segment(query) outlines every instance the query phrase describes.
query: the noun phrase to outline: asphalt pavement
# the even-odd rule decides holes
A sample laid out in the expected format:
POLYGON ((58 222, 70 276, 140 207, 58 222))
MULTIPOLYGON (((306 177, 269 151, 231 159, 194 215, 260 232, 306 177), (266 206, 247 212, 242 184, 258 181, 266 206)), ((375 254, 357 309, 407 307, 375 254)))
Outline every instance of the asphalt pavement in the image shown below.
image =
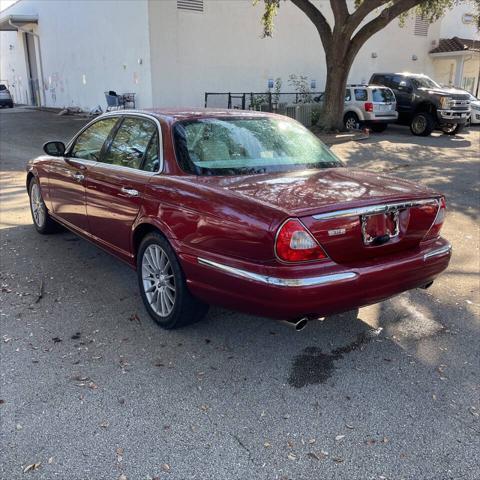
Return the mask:
POLYGON ((480 480, 480 360, 479 227, 480 197, 480 127, 453 137, 438 133, 426 138, 413 137, 407 128, 395 126, 366 140, 333 146, 333 150, 349 165, 398 176, 435 187, 446 194, 449 210, 443 233, 452 243, 454 254, 449 268, 429 290, 414 290, 351 314, 336 315, 310 324, 301 333, 268 319, 212 308, 205 321, 178 331, 163 331, 153 323, 143 307, 133 271, 98 248, 68 232, 40 237, 32 227, 25 186, 24 162, 40 153, 44 140, 68 140, 87 120, 21 108, 0 110, 1 203, 0 228, 0 479, 124 479, 299 480, 336 479, 480 480))

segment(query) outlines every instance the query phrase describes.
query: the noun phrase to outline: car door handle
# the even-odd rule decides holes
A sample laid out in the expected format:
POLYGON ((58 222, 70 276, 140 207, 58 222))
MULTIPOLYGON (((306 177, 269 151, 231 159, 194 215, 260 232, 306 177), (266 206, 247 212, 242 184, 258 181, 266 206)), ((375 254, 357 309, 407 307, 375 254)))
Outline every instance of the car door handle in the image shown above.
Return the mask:
POLYGON ((121 190, 122 193, 129 197, 136 197, 140 194, 139 193, 138 191, 134 189, 130 189, 125 187, 122 187, 121 190))
POLYGON ((72 175, 72 176, 75 181, 79 183, 83 181, 85 177, 84 175, 78 172, 72 175))

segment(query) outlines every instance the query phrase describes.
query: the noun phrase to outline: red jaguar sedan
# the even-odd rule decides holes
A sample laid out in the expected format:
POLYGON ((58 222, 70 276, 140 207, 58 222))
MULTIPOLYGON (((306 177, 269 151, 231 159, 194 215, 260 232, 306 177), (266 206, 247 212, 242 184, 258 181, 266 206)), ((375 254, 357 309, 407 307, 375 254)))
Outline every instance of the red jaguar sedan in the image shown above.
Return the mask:
POLYGON ((28 162, 26 179, 34 225, 39 233, 50 233, 60 224, 131 265, 137 271, 140 290, 146 309, 158 324, 170 330, 202 319, 211 303, 253 314, 287 320, 300 328, 305 321, 375 303, 412 288, 427 287, 448 266, 452 246, 440 236, 446 208, 444 196, 426 187, 385 175, 347 167, 307 129, 289 118, 259 112, 202 110, 111 111, 87 124, 67 145, 56 141, 44 144, 45 155, 28 162))

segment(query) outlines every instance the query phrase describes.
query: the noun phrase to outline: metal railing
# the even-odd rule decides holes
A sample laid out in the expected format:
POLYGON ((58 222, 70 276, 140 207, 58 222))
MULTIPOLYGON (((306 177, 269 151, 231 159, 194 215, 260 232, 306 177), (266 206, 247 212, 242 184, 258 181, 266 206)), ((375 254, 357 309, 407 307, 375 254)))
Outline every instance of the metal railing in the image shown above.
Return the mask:
POLYGON ((315 122, 314 117, 318 119, 322 106, 319 100, 323 96, 323 92, 307 92, 303 93, 295 92, 290 93, 268 92, 259 93, 257 92, 244 92, 240 93, 228 92, 224 93, 208 92, 205 95, 205 107, 251 110, 275 113, 288 116, 309 127, 315 122))
POLYGON ((271 112, 276 112, 283 105, 310 103, 315 103, 316 99, 322 96, 324 92, 304 92, 306 93, 295 92, 206 92, 204 102, 205 107, 251 110, 257 110, 271 112))

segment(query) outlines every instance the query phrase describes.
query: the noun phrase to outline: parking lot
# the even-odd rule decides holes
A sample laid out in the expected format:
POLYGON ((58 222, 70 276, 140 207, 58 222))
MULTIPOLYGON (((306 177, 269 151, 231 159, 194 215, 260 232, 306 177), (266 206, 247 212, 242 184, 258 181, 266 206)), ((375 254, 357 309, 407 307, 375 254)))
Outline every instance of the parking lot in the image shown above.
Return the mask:
POLYGON ((19 108, 0 111, 1 198, 0 239, 1 270, 0 339, 1 356, 0 431, 0 478, 7 480, 22 478, 49 479, 229 479, 301 480, 332 479, 407 479, 415 480, 480 479, 480 420, 480 296, 479 292, 480 128, 472 128, 454 137, 435 132, 431 137, 412 137, 407 127, 393 126, 369 139, 331 147, 347 164, 424 183, 446 194, 449 211, 442 234, 452 242, 453 256, 449 269, 427 290, 411 291, 353 314, 338 315, 309 324, 301 333, 274 321, 212 307, 205 321, 179 331, 165 331, 156 326, 144 310, 133 271, 98 248, 68 232, 40 237, 32 227, 25 185, 24 162, 40 153, 43 141, 69 139, 87 120, 77 117, 19 108))

